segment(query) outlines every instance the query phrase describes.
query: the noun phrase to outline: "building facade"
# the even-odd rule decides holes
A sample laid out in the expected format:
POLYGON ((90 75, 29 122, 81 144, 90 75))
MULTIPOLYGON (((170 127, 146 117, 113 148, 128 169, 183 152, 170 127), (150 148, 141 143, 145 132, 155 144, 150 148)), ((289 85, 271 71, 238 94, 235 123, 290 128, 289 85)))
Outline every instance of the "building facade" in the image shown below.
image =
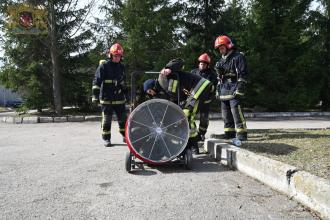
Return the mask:
POLYGON ((17 102, 21 102, 22 100, 21 96, 17 93, 0 85, 0 106, 10 106, 14 103, 17 102))

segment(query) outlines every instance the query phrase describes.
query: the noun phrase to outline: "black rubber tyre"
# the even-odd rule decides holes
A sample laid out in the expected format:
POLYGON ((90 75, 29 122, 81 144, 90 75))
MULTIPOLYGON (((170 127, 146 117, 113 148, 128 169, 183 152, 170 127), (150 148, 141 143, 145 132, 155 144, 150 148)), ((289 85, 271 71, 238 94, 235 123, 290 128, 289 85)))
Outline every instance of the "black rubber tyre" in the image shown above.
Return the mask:
POLYGON ((192 169, 192 153, 191 149, 186 149, 186 151, 184 155, 184 168, 188 170, 192 169))
POLYGON ((127 152, 125 158, 125 168, 127 172, 131 172, 132 170, 132 156, 130 152, 127 152))

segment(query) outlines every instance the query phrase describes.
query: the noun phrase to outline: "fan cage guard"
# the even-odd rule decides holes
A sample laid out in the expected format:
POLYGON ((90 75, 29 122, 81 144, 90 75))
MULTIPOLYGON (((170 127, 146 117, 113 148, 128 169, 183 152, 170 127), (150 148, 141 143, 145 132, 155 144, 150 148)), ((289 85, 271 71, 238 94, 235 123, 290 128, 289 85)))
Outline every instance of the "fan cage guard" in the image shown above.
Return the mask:
POLYGON ((180 107, 174 103, 163 99, 153 99, 142 103, 133 110, 126 121, 125 132, 126 141, 129 149, 136 157, 144 162, 151 164, 161 164, 166 163, 176 158, 185 150, 189 137, 189 126, 187 118, 180 107))

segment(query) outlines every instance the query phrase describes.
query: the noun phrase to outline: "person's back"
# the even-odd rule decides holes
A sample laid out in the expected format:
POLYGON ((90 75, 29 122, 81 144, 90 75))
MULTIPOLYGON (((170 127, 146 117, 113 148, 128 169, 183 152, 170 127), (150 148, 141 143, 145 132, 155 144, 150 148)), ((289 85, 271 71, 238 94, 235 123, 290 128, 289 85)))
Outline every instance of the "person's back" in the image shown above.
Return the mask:
POLYGON ((176 80, 177 82, 177 89, 174 89, 173 92, 172 96, 177 96, 179 92, 180 97, 180 100, 186 100, 191 93, 192 93, 194 89, 203 78, 201 76, 193 74, 188 72, 180 71, 175 71, 173 74, 167 77, 169 81, 172 80, 176 80))
POLYGON ((162 74, 160 74, 158 80, 161 86, 168 92, 173 96, 177 96, 177 93, 181 94, 180 95, 180 100, 186 100, 189 96, 190 95, 195 92, 197 92, 193 90, 200 85, 205 80, 199 75, 193 74, 189 72, 186 72, 182 70, 183 64, 183 60, 181 59, 174 59, 169 62, 165 67, 165 69, 167 69, 171 70, 171 74, 166 75, 162 74))
POLYGON ((170 98, 168 94, 161 88, 157 80, 153 79, 149 79, 145 81, 144 81, 143 85, 138 87, 137 95, 136 95, 134 107, 148 100, 155 98, 161 99, 165 99, 170 100, 170 98))
POLYGON ((181 101, 181 97, 183 97, 182 101, 184 101, 183 105, 181 105, 185 114, 188 119, 190 126, 190 137, 188 143, 188 147, 192 148, 194 152, 199 153, 197 141, 198 141, 198 135, 197 128, 195 122, 195 117, 199 109, 201 103, 208 99, 212 86, 210 81, 198 75, 187 72, 182 71, 183 61, 182 59, 174 59, 169 62, 161 72, 159 76, 159 82, 163 89, 173 96, 180 92, 180 103, 181 101))

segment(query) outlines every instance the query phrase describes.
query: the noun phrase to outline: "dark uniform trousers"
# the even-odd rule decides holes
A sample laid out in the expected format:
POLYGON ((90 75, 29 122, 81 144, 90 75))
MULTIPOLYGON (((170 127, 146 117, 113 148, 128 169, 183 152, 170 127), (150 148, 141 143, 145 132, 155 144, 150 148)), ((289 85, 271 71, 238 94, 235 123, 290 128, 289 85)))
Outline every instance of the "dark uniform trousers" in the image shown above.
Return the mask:
POLYGON ((101 63, 97 69, 94 77, 92 90, 93 94, 92 100, 95 102, 100 102, 102 105, 102 121, 101 125, 102 133, 102 138, 107 142, 111 140, 111 126, 113 111, 117 115, 120 133, 124 136, 125 134, 126 110, 125 112, 125 93, 126 95, 125 81, 124 66, 120 63, 115 63, 110 60, 101 63))
POLYGON ((119 131, 124 138, 125 134, 125 125, 127 117, 126 113, 125 104, 102 104, 102 121, 101 125, 102 131, 102 136, 103 140, 109 140, 110 142, 111 136, 111 129, 112 117, 114 111, 118 119, 119 129, 119 131))
POLYGON ((220 81, 219 82, 217 90, 218 90, 219 98, 221 101, 221 106, 222 114, 224 122, 224 128, 225 136, 224 138, 228 139, 237 137, 239 139, 244 141, 247 140, 247 132, 246 121, 243 114, 240 106, 241 102, 240 98, 244 96, 245 86, 247 82, 248 71, 247 69, 246 60, 243 54, 235 51, 231 51, 227 56, 228 57, 223 57, 216 63, 215 67, 220 81))
POLYGON ((209 125, 209 116, 210 104, 211 100, 207 100, 203 102, 205 103, 201 105, 199 110, 200 114, 200 119, 199 130, 198 132, 199 134, 204 136, 206 133, 207 129, 209 125))
POLYGON ((210 69, 209 68, 202 70, 201 70, 197 68, 193 70, 192 69, 191 73, 201 76, 206 79, 210 81, 212 83, 213 87, 210 91, 210 97, 203 102, 205 103, 201 103, 199 109, 200 116, 200 120, 198 132, 201 138, 205 136, 209 123, 209 116, 210 104, 212 100, 212 97, 216 96, 215 95, 215 86, 217 85, 218 81, 217 77, 214 72, 210 69))
MULTIPOLYGON (((212 86, 210 83, 208 86, 204 88, 199 97, 197 101, 193 107, 190 111, 190 116, 189 114, 188 120, 190 127, 190 135, 187 146, 189 146, 193 148, 198 148, 198 142, 199 138, 197 128, 195 121, 196 117, 196 115, 199 111, 204 110, 204 114, 206 113, 208 114, 208 109, 206 112, 205 105, 205 101, 209 100, 210 95, 210 91, 212 87, 212 86)), ((206 120, 199 122, 202 123, 207 123, 208 125, 208 115, 205 115, 205 118, 206 120)))
POLYGON ((231 139, 229 138, 234 138, 236 137, 241 140, 246 140, 247 136, 247 132, 246 121, 242 112, 240 104, 240 100, 239 98, 235 98, 230 100, 225 101, 221 101, 221 105, 222 115, 224 122, 224 130, 226 138, 231 139), (236 128, 235 130, 235 126, 236 124, 236 128))

